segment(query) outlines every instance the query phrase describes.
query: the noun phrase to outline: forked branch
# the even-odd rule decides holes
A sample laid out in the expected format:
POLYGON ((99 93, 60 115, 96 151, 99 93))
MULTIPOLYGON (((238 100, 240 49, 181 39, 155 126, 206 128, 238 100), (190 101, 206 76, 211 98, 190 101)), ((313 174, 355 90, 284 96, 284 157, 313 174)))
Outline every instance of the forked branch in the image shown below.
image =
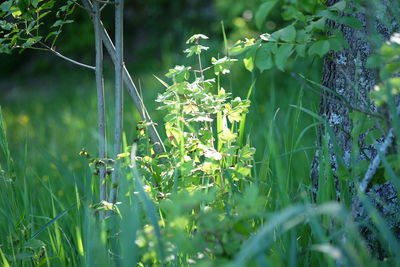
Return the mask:
MULTIPOLYGON (((135 85, 128 71, 124 65, 123 68, 123 80, 127 90, 131 97, 142 119, 147 122, 149 134, 151 140, 154 145, 155 152, 158 154, 164 154, 166 150, 156 129, 155 125, 152 121, 135 85)), ((114 64, 117 62, 116 56, 116 52, 115 47, 104 26, 100 21, 102 26, 100 30, 102 39, 105 46, 114 64)), ((92 3, 88 0, 82 0, 82 2, 86 9, 87 9, 92 20, 94 19, 93 14, 93 8, 92 3)))

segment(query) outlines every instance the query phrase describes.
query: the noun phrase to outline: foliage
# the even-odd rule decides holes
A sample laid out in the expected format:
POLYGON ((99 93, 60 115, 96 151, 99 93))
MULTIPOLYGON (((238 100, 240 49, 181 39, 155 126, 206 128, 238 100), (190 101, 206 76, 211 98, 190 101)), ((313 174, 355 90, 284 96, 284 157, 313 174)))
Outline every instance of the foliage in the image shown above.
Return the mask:
MULTIPOLYGON (((315 1, 289 1, 282 15, 292 21, 290 25, 254 40, 250 38, 233 47, 229 55, 243 52, 247 69, 270 70, 257 77, 258 84, 238 71, 234 59, 229 56, 204 58, 210 50, 204 44, 206 35, 194 35, 188 41, 187 54, 197 65, 176 66, 167 73, 168 83, 158 79, 166 90, 158 96, 159 114, 164 114, 167 154, 156 156, 143 122, 137 123, 137 133, 134 140, 132 127, 135 114, 125 113, 126 134, 124 140, 124 152, 118 155, 121 179, 118 204, 98 203, 98 167, 102 160, 89 156, 86 151, 96 151, 95 120, 95 97, 90 84, 81 85, 82 73, 58 77, 52 86, 69 95, 28 94, 25 102, 3 102, 8 135, 1 115, 0 120, 1 167, 5 170, 0 173, 0 212, 6 219, 0 225, 0 262, 5 266, 12 265, 133 266, 189 265, 206 266, 336 266, 367 266, 395 265, 399 262, 398 243, 377 210, 364 199, 367 214, 377 227, 372 228, 388 251, 384 263, 371 256, 358 229, 367 223, 352 221, 351 206, 335 202, 336 185, 328 178, 318 193, 317 203, 310 204, 310 188, 308 174, 311 140, 314 136, 309 130, 322 123, 318 115, 309 110, 313 108, 311 97, 296 84, 285 76, 280 76, 271 68, 288 69, 288 54, 300 56, 299 51, 307 58, 325 55, 336 37, 326 36, 320 20, 338 14, 338 10, 327 8, 315 1), (251 84, 248 95, 252 100, 233 97, 233 88, 246 88, 251 84), (100 209, 114 210, 115 214, 100 223, 95 218, 100 209), (90 168, 86 168, 77 154, 82 145, 87 147, 79 153, 90 160, 90 168), (284 108, 295 102, 297 109, 284 108), (257 157, 252 146, 256 146, 261 156, 257 157), (313 25, 310 31, 303 31, 306 26, 313 25), (317 122, 310 122, 309 115, 317 122), (309 40, 299 41, 301 36, 309 40), (282 86, 282 80, 289 82, 282 86)), ((362 138, 373 144, 381 133, 374 130, 375 117, 355 111, 352 115, 354 127, 352 133, 354 148, 362 138)), ((384 158, 388 164, 383 164, 384 180, 398 181, 396 154, 384 158)), ((282 1, 268 1, 256 13, 256 23, 263 29, 265 20, 282 1)), ((383 52, 398 48, 393 42, 379 54, 378 68, 385 68, 397 55, 383 52)), ((355 159, 351 169, 340 173, 342 180, 350 179, 348 173, 356 177, 364 173, 366 166, 355 159)), ((321 177, 332 178, 331 166, 327 160, 321 177)), ((330 151, 328 134, 323 137, 323 154, 330 151)), ((393 98, 389 91, 384 102, 390 104, 393 98)), ((396 125, 396 117, 392 112, 390 125, 396 125)), ((393 79, 385 72, 382 79, 386 81, 393 79)), ((107 162, 110 174, 114 162, 107 162)), ((229 6, 244 4, 228 2, 229 6)))
MULTIPOLYGON (((231 99, 229 93, 219 86, 220 76, 229 73, 229 67, 236 60, 225 57, 218 60, 212 57, 212 66, 202 69, 201 65, 201 51, 208 48, 198 43, 202 39, 208 39, 203 35, 193 35, 187 42, 190 46, 187 50, 190 56, 198 55, 200 70, 192 70, 192 67, 177 66, 165 75, 172 80, 171 86, 160 80, 166 87, 166 91, 158 96, 157 101, 162 103, 161 110, 166 110, 165 127, 168 140, 166 144, 169 149, 167 155, 153 156, 146 132, 144 122, 138 124, 139 143, 138 154, 135 158, 143 178, 146 182, 145 189, 162 212, 162 226, 169 253, 166 260, 173 262, 179 257, 192 261, 205 260, 218 255, 228 258, 233 258, 235 252, 254 229, 250 219, 260 211, 265 201, 259 194, 258 190, 251 181, 251 166, 255 149, 247 145, 238 146, 239 125, 250 104, 249 100, 242 100, 238 97, 231 99), (215 131, 218 122, 222 125, 221 131, 215 131), (208 70, 214 70, 210 76, 203 73, 208 70)), ((153 231, 144 229, 139 234, 138 246, 146 252, 143 256, 144 263, 152 258, 151 239, 153 231)))
POLYGON ((400 73, 400 65, 399 61, 400 49, 400 33, 396 33, 391 36, 389 41, 381 46, 379 50, 373 55, 369 58, 368 63, 369 67, 376 68, 380 71, 380 75, 381 83, 377 85, 371 95, 377 105, 381 106, 388 103, 390 97, 397 96, 400 92, 400 78, 396 76, 400 73))
MULTIPOLYGON (((239 40, 231 50, 232 55, 245 53, 243 61, 247 70, 252 71, 256 67, 262 72, 276 66, 279 70, 284 71, 290 56, 295 53, 296 57, 315 56, 323 57, 330 51, 338 51, 342 49, 347 45, 342 33, 338 30, 331 29, 326 22, 329 19, 348 26, 359 28, 361 23, 350 15, 354 10, 346 5, 346 1, 341 1, 333 5, 328 7, 316 1, 309 1, 308 5, 299 6, 284 5, 283 8, 282 18, 290 24, 278 30, 271 33, 263 33, 256 39, 239 40), (326 34, 329 30, 330 34, 326 34)), ((270 12, 278 1, 269 1, 260 5, 255 16, 255 23, 260 30, 264 30, 264 24, 270 12)))
POLYGON ((0 40, 0 53, 10 53, 15 49, 25 49, 34 47, 35 44, 42 43, 40 47, 44 48, 43 42, 52 41, 49 47, 53 48, 57 39, 61 32, 63 25, 74 22, 67 17, 73 14, 75 2, 71 0, 66 1, 63 6, 56 6, 56 0, 6 0, 0 6, 0 34, 3 36, 0 40), (52 22, 47 21, 43 23, 47 17, 51 17, 52 22))

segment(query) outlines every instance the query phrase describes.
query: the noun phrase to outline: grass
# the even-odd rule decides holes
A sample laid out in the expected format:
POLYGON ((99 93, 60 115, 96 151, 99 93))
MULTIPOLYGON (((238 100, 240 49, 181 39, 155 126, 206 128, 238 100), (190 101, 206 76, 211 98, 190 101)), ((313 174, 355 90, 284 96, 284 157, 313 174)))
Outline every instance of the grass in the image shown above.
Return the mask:
MULTIPOLYGON (((321 122, 313 115, 316 97, 291 80, 282 82, 282 74, 274 71, 259 76, 253 88, 249 74, 234 68, 235 78, 220 83, 236 95, 246 96, 250 87, 252 104, 246 125, 239 126, 247 132, 241 137, 257 149, 253 167, 253 180, 244 182, 239 190, 222 197, 223 205, 217 205, 213 198, 221 197, 213 190, 190 193, 180 189, 174 174, 174 186, 166 199, 158 201, 153 192, 144 190, 144 185, 152 184, 134 167, 121 169, 121 189, 117 214, 102 222, 96 219, 96 210, 92 207, 98 200, 98 180, 79 153, 82 148, 94 154, 97 150, 96 121, 96 94, 93 77, 79 74, 58 75, 60 81, 70 81, 65 83, 50 79, 50 83, 45 90, 39 83, 21 82, 15 97, 5 94, 9 99, 0 103, 4 118, 0 118, 1 167, 3 171, 0 178, 0 262, 5 266, 134 266, 137 261, 139 266, 184 266, 195 263, 199 266, 334 266, 338 264, 346 266, 389 266, 398 263, 398 259, 389 257, 386 262, 379 262, 369 254, 355 224, 351 219, 349 208, 332 201, 335 190, 333 184, 328 184, 318 194, 318 206, 310 204, 309 167, 312 161, 316 125, 321 122)), ((382 241, 394 255, 399 247, 398 242, 371 205, 367 206, 377 225, 382 241)), ((135 137, 134 127, 138 117, 130 100, 125 98, 125 152, 135 137)), ((162 122, 163 113, 154 111, 154 94, 162 89, 150 75, 142 83, 155 90, 144 91, 145 103, 149 103, 155 121, 162 122)), ((108 125, 112 125, 113 112, 110 108, 107 112, 108 125)), ((113 102, 112 96, 106 92, 109 108, 113 102)), ((326 163, 325 174, 332 175, 329 167, 326 163)), ((323 150, 328 153, 327 142, 323 150)))

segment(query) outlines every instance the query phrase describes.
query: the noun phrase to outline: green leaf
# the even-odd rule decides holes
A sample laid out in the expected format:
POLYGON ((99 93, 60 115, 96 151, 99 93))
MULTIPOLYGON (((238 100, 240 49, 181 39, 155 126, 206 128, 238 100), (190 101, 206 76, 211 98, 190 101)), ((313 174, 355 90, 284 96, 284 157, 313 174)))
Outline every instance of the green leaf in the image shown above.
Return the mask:
POLYGON ((12 29, 12 28, 17 25, 10 23, 6 22, 8 21, 1 20, 0 23, 0 28, 8 31, 12 29))
POLYGON ((30 1, 33 7, 36 8, 38 6, 39 0, 32 0, 30 1))
POLYGON ((299 30, 301 31, 297 31, 296 36, 296 42, 299 43, 306 43, 311 39, 311 35, 307 32, 304 30, 299 30))
POLYGON ((284 11, 281 15, 283 19, 287 21, 294 20, 298 20, 304 22, 306 21, 306 18, 302 12, 300 11, 298 6, 296 5, 284 5, 283 7, 284 11))
POLYGON ((301 57, 305 57, 305 55, 306 45, 304 44, 299 44, 301 45, 296 45, 295 50, 297 54, 301 57))
POLYGON ((255 148, 251 147, 247 144, 243 147, 243 148, 239 150, 239 155, 241 159, 246 160, 252 160, 256 150, 255 148))
POLYGON ((226 142, 230 142, 234 141, 237 137, 237 135, 230 130, 231 129, 226 128, 224 130, 223 128, 222 134, 220 136, 221 140, 225 141, 226 142))
POLYGON ((310 32, 314 30, 325 30, 326 26, 326 18, 323 17, 316 21, 311 22, 305 29, 308 32, 310 32))
POLYGON ((382 133, 381 131, 376 129, 377 130, 373 130, 369 131, 365 138, 365 141, 366 145, 373 145, 378 139, 382 137, 382 133))
POLYGON ((249 71, 252 72, 254 68, 254 57, 256 53, 256 48, 253 47, 253 48, 249 50, 246 54, 245 58, 243 60, 245 68, 249 71))
POLYGON ((270 12, 274 6, 276 4, 277 0, 270 0, 260 5, 260 6, 256 12, 255 17, 255 22, 258 29, 261 29, 262 26, 270 12))
POLYGON ((219 73, 226 74, 230 72, 230 68, 233 63, 237 61, 237 59, 231 59, 227 57, 224 57, 218 60, 216 58, 212 57, 212 63, 214 66, 214 72, 217 76, 219 73))
POLYGON ((242 40, 237 41, 231 49, 230 47, 230 51, 229 51, 231 55, 238 55, 245 52, 253 46, 255 45, 255 39, 247 39, 247 37, 244 41, 242 40))
POLYGON ((343 16, 345 17, 340 17, 338 21, 340 23, 353 28, 357 30, 363 29, 362 28, 362 24, 359 20, 354 17, 348 16, 343 16))
POLYGON ((277 52, 275 56, 275 62, 277 67, 283 72, 287 62, 287 61, 291 54, 292 54, 294 45, 292 44, 284 44, 279 47, 277 52))
POLYGON ((11 13, 14 18, 16 18, 20 16, 21 16, 22 12, 17 8, 12 10, 14 11, 11 13))
POLYGON ((334 35, 330 38, 329 39, 330 49, 334 50, 336 52, 348 47, 348 43, 347 42, 344 38, 343 33, 340 31, 334 31, 333 34, 334 35))
POLYGON ((191 36, 186 42, 186 44, 195 43, 196 43, 201 39, 209 39, 206 35, 200 34, 195 34, 191 36))
POLYGON ((51 27, 51 28, 60 26, 66 24, 75 22, 72 20, 57 20, 51 27))
POLYGON ((262 72, 265 70, 271 69, 273 67, 273 63, 271 51, 271 47, 270 43, 269 43, 262 45, 257 51, 257 53, 255 59, 255 64, 260 71, 262 72))
POLYGON ((330 45, 329 40, 320 40, 315 43, 309 48, 308 52, 310 56, 314 55, 318 55, 321 57, 322 57, 329 51, 330 47, 330 45))
POLYGON ((189 57, 195 54, 196 55, 197 55, 201 54, 202 50, 207 50, 210 48, 205 46, 199 45, 195 45, 188 48, 189 49, 184 50, 184 53, 187 53, 187 57, 189 57))
POLYGON ((0 6, 0 10, 2 10, 4 12, 9 12, 12 6, 12 1, 7 1, 3 2, 0 6))
POLYGON ((37 37, 29 38, 27 39, 25 43, 21 45, 21 46, 25 48, 30 47, 36 43, 41 40, 42 37, 40 36, 35 36, 37 37))
POLYGON ((280 39, 286 42, 294 42, 294 41, 296 37, 296 30, 294 26, 292 25, 290 25, 272 34, 273 37, 277 39, 280 39))
POLYGON ((346 7, 346 1, 341 1, 339 2, 338 2, 335 4, 329 7, 330 10, 338 11, 342 12, 346 7))
POLYGON ((190 71, 191 67, 179 66, 175 66, 174 69, 170 69, 168 73, 164 75, 167 76, 165 77, 172 78, 175 82, 179 83, 189 79, 190 75, 190 71))
POLYGON ((51 32, 46 36, 45 41, 46 41, 52 36, 57 35, 61 33, 61 31, 53 31, 55 32, 51 32))

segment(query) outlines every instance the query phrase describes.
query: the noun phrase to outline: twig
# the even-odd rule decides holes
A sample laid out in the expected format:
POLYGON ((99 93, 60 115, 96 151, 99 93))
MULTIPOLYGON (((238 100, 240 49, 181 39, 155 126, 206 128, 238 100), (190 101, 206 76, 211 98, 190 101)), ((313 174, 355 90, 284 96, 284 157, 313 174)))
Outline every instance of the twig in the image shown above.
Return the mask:
POLYGON ((93 66, 88 65, 77 61, 63 55, 55 50, 44 43, 40 41, 41 42, 37 42, 44 47, 49 51, 59 57, 67 61, 77 65, 83 67, 90 69, 95 70, 95 67, 93 66))
POLYGON ((200 72, 198 73, 204 72, 214 67, 215 66, 210 66, 208 67, 207 67, 202 70, 188 70, 194 72, 200 72))
POLYGON ((394 138, 393 128, 392 127, 389 131, 387 136, 377 152, 377 154, 369 166, 363 180, 359 185, 359 189, 361 192, 365 192, 376 171, 379 166, 381 161, 381 157, 386 155, 388 149, 392 143, 394 138))
POLYGON ((83 9, 88 11, 87 8, 86 8, 80 4, 75 0, 72 0, 73 3, 79 7, 83 9))

